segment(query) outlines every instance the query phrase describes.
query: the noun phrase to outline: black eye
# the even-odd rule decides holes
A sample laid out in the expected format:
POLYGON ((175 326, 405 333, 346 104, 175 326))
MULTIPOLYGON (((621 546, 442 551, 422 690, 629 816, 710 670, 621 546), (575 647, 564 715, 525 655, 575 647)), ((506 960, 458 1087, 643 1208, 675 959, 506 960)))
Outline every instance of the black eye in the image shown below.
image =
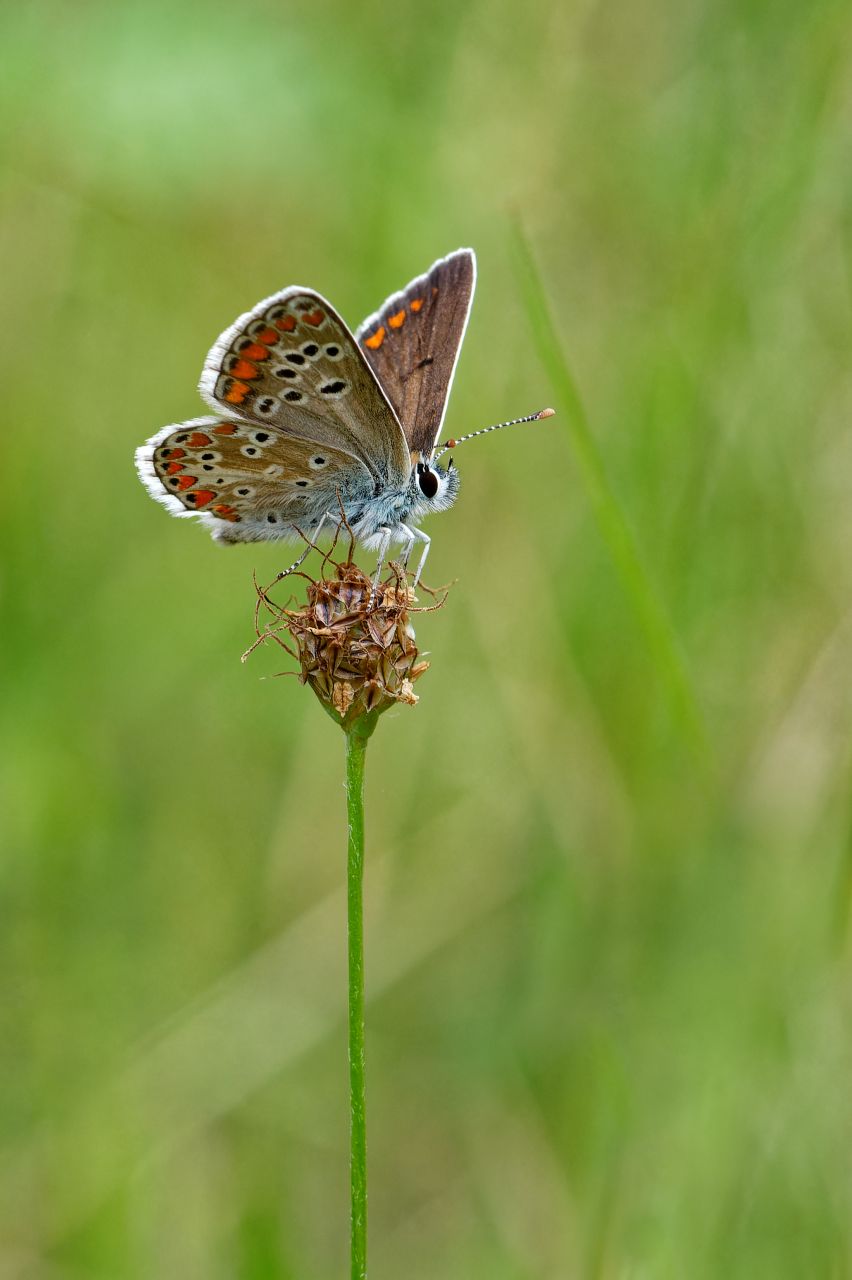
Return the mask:
POLYGON ((432 498, 437 494, 439 487, 438 479, 435 473, 427 467, 418 472, 418 483, 422 493, 428 498, 432 498))

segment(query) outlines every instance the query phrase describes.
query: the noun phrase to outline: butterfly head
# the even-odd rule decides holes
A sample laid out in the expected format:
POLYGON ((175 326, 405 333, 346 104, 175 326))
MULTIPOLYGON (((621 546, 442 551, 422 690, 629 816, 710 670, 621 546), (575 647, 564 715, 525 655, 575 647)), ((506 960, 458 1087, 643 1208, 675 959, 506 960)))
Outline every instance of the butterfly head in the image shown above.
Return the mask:
POLYGON ((411 483, 418 514, 423 515, 432 512, 445 510, 455 502, 460 486, 460 476, 451 459, 446 468, 429 461, 421 459, 416 462, 412 470, 411 483))

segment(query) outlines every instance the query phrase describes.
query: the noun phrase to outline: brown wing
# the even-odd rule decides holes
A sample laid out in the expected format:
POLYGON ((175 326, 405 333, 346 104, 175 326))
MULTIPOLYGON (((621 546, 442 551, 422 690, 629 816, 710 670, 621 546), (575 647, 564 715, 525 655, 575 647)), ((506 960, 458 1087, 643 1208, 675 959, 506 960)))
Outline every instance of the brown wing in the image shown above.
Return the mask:
POLYGON ((467 324, 475 288, 476 262, 472 249, 461 249, 436 262, 427 273, 411 282, 403 292, 392 295, 377 313, 367 318, 355 333, 359 344, 393 406, 402 425, 411 451, 430 457, 440 435, 459 352, 467 324))
POLYGON ((344 450, 360 459, 381 486, 405 486, 412 468, 406 441, 393 409, 347 326, 323 297, 310 290, 295 285, 261 302, 227 329, 208 354, 200 382, 200 393, 216 410, 276 428, 289 436, 344 450))
POLYGON ((295 527, 308 532, 326 512, 372 496, 375 484, 365 466, 354 456, 324 444, 288 437, 273 427, 214 417, 206 417, 163 428, 136 452, 137 471, 151 494, 177 516, 199 514, 216 538, 226 541, 259 541, 290 536, 295 527))

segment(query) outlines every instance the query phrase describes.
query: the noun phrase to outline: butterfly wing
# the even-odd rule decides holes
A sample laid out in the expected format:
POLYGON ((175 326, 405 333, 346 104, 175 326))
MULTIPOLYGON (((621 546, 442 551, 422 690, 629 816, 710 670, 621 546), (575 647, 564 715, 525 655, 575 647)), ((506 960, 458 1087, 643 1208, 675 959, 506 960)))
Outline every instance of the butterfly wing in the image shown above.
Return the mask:
POLYGON ((151 494, 177 516, 199 515, 217 540, 231 542, 259 541, 291 536, 295 527, 308 534, 326 511, 338 512, 341 502, 348 509, 374 494, 374 480, 358 457, 325 444, 286 435, 274 427, 218 417, 204 417, 164 428, 136 451, 137 471, 151 494))
POLYGON ((472 303, 476 277, 476 260, 472 249, 461 249, 436 262, 425 274, 412 281, 405 290, 390 297, 379 310, 362 323, 355 336, 399 418, 411 451, 431 458, 442 427, 451 386, 472 303))
POLYGON ((309 289, 293 286, 261 302, 223 333, 207 357, 198 389, 213 409, 266 426, 273 426, 286 436, 345 451, 360 460, 381 487, 405 486, 412 470, 408 447, 396 414, 348 327, 323 297, 309 289))

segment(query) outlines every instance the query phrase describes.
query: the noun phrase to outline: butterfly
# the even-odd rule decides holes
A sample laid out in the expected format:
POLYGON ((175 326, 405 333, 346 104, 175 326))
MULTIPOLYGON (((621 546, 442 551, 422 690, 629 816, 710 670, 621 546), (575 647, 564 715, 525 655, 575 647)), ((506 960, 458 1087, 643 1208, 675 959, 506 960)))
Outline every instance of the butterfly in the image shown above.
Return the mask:
POLYGON ((322 528, 339 528, 344 519, 360 543, 379 550, 380 566, 392 541, 400 541, 408 557, 415 540, 424 544, 417 582, 431 541, 416 525, 425 514, 449 508, 459 493, 458 471, 432 462, 475 289, 476 265, 474 251, 463 249, 442 258, 364 321, 354 334, 326 299, 312 289, 292 285, 258 304, 223 333, 206 358, 198 390, 216 414, 165 427, 136 451, 137 472, 151 494, 176 516, 197 516, 219 542, 232 543, 304 537, 314 541, 322 528))
POLYGON ((413 582, 418 583, 432 541, 417 525, 425 515, 451 507, 459 492, 459 475, 451 459, 445 468, 436 462, 436 448, 475 290, 476 262, 472 249, 461 249, 441 259, 390 298, 353 333, 324 297, 309 288, 291 286, 257 304, 222 334, 205 361, 198 391, 216 413, 163 428, 136 451, 137 472, 151 495, 176 516, 196 516, 222 544, 303 538, 308 545, 281 578, 301 564, 322 530, 347 526, 361 544, 379 551, 376 582, 392 540, 401 544, 406 565, 415 541, 424 546, 413 582))

